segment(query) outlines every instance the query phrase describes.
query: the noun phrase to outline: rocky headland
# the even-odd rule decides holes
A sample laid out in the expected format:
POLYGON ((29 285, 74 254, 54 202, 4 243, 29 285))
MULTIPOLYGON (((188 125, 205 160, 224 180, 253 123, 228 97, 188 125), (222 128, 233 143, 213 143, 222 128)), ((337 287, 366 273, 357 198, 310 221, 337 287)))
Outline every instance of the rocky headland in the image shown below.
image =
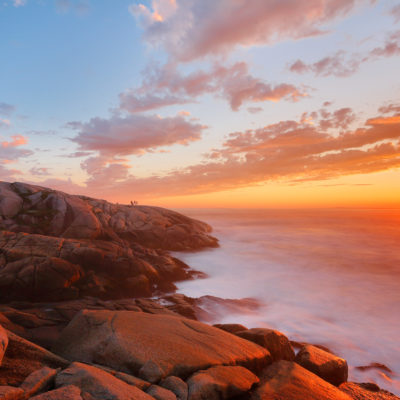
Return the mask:
POLYGON ((239 324, 220 324, 211 326, 203 322, 212 319, 203 304, 213 302, 229 308, 238 303, 246 307, 258 306, 252 299, 226 300, 206 296, 197 300, 176 293, 174 282, 202 277, 168 251, 195 250, 218 246, 218 241, 210 235, 211 228, 206 224, 162 208, 134 205, 121 205, 26 184, 0 182, 0 399, 73 400, 155 399, 160 400, 268 399, 283 400, 317 399, 322 400, 393 400, 397 397, 371 383, 347 383, 348 367, 345 360, 320 347, 291 341, 279 331, 262 328, 249 329, 239 324))

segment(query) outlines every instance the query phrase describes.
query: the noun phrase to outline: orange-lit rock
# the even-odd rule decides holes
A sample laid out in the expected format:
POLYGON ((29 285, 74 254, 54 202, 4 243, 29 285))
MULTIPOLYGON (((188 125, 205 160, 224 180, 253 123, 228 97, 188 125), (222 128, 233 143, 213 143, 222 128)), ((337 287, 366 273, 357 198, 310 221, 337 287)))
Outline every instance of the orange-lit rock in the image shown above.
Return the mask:
POLYGON ((69 324, 62 333, 54 348, 55 352, 69 359, 106 365, 120 371, 131 373, 151 382, 157 382, 166 376, 173 375, 185 378, 194 372, 217 365, 241 365, 253 370, 259 370, 271 362, 271 356, 267 350, 251 342, 247 341, 216 328, 189 319, 164 315, 153 315, 142 313, 122 311, 113 312, 109 311, 81 311, 69 324))
POLYGON ((264 372, 260 379, 260 384, 255 390, 251 397, 251 400, 352 400, 349 396, 334 386, 297 364, 293 362, 281 360, 270 365, 264 372))
POLYGON ((136 387, 128 384, 116 378, 112 375, 98 368, 76 362, 74 362, 66 369, 60 372, 56 378, 56 387, 61 387, 71 385, 77 386, 81 389, 82 397, 85 398, 85 393, 88 393, 95 399, 114 400, 112 399, 125 400, 151 400, 153 398, 136 387))
POLYGON ((235 333, 236 335, 245 339, 253 342, 267 349, 271 354, 274 360, 281 360, 281 359, 290 361, 294 359, 295 356, 294 351, 288 339, 285 335, 278 331, 270 329, 262 328, 253 328, 251 329, 235 333))
POLYGON ((305 345, 296 356, 295 361, 302 366, 312 372, 334 385, 337 386, 347 381, 348 373, 348 366, 346 360, 343 359, 321 349, 311 345, 305 345))
POLYGON ((202 399, 212 400, 227 399, 241 395, 249 391, 253 385, 259 382, 258 377, 245 368, 238 366, 218 366, 200 371, 191 376, 187 381, 189 392, 188 400, 204 400, 202 399))

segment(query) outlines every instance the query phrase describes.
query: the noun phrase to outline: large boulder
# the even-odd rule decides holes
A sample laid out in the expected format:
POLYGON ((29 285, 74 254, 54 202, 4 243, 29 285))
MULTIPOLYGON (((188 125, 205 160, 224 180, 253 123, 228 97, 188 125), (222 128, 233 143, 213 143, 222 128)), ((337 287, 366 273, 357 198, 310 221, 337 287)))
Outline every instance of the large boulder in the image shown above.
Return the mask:
POLYGON ((128 384, 118 379, 101 369, 76 362, 74 362, 69 367, 58 374, 56 378, 56 387, 72 385, 79 387, 81 389, 82 397, 85 398, 85 393, 89 393, 94 399, 109 400, 151 400, 153 398, 136 387, 128 384))
POLYGON ((248 330, 240 331, 235 333, 236 335, 245 339, 253 342, 265 348, 270 352, 272 356, 275 361, 280 360, 284 360, 291 361, 295 359, 295 354, 293 349, 288 339, 285 335, 278 331, 270 329, 264 328, 253 328, 248 330))
POLYGON ((370 383, 361 383, 347 382, 340 385, 338 388, 350 396, 353 400, 399 400, 400 398, 389 392, 385 390, 380 389, 376 384, 370 383))
POLYGON ((259 382, 258 377, 248 370, 240 366, 216 366, 206 370, 200 371, 191 376, 187 382, 189 391, 189 400, 214 400, 227 399, 241 395, 249 391, 253 385, 259 382))
POLYGON ((55 352, 67 358, 84 362, 101 364, 124 372, 131 373, 153 383, 170 375, 186 378, 194 372, 217 365, 241 365, 253 370, 258 370, 271 362, 270 353, 264 348, 218 329, 193 320, 166 315, 155 315, 125 311, 92 311, 84 310, 75 316, 62 333, 54 348, 55 352))
POLYGON ((302 366, 328 382, 336 386, 347 381, 348 375, 348 366, 346 360, 343 359, 312 345, 305 345, 296 356, 295 361, 302 366))
POLYGON ((8 337, 7 333, 4 328, 0 325, 0 367, 8 345, 8 337))
POLYGON ((11 184, 4 182, 0 182, 0 216, 3 216, 5 218, 11 218, 17 215, 21 208, 23 203, 23 199, 16 193, 12 189, 11 184))
POLYGON ((281 360, 272 364, 266 369, 261 377, 261 381, 259 385, 251 396, 251 400, 316 400, 352 400, 349 396, 340 390, 299 365, 293 362, 281 360))

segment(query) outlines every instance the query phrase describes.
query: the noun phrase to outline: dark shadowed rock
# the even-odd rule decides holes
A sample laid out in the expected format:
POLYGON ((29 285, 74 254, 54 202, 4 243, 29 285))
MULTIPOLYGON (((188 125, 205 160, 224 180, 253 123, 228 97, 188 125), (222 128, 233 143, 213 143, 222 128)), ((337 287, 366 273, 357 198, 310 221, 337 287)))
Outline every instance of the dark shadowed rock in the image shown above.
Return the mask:
POLYGON ((8 337, 7 333, 4 328, 0 325, 0 366, 1 366, 3 358, 7 348, 8 344, 8 337))
POLYGON ((1 368, 0 381, 0 385, 7 385, 16 386, 21 384, 28 375, 44 367, 56 368, 61 367, 65 368, 68 364, 68 362, 62 358, 37 345, 34 344, 8 331, 9 343, 1 368))
POLYGON ((253 385, 260 381, 258 377, 245 368, 238 366, 217 366, 196 373, 189 378, 187 382, 189 391, 188 400, 212 400, 227 399, 241 395, 245 393, 251 389, 253 385))
POLYGON ((240 324, 214 324, 213 326, 217 328, 221 329, 227 332, 234 334, 247 330, 248 328, 240 324))
POLYGON ((3 400, 20 400, 25 399, 25 393, 22 389, 11 386, 0 386, 0 399, 3 400))
POLYGON ((46 392, 36 396, 32 397, 31 400, 82 400, 81 393, 81 389, 76 386, 72 385, 68 385, 57 389, 46 392))
POLYGON ((173 392, 176 396, 177 400, 187 400, 188 398, 188 388, 187 383, 182 380, 181 378, 174 376, 170 376, 161 381, 160 386, 161 386, 173 392))
POLYGON ((259 346, 218 329, 199 322, 179 317, 123 311, 81 311, 69 324, 62 333, 54 348, 55 352, 72 360, 78 360, 83 362, 103 364, 123 372, 131 373, 153 383, 171 374, 185 378, 199 369, 205 369, 215 365, 242 365, 254 370, 258 370, 271 362, 271 356, 267 350, 259 346))
POLYGON ((56 387, 71 385, 79 387, 83 398, 85 392, 89 393, 94 399, 109 400, 149 400, 153 398, 134 386, 132 386, 118 379, 101 369, 76 362, 74 362, 69 367, 58 374, 56 378, 56 387))
POLYGON ((44 367, 39 370, 35 371, 28 376, 21 385, 20 388, 24 390, 27 398, 31 397, 49 388, 53 384, 55 377, 57 373, 57 370, 48 367, 44 367))
POLYGON ((177 400, 177 398, 175 394, 171 391, 157 385, 151 385, 147 392, 150 395, 155 399, 158 400, 177 400))
POLYGON ((380 389, 376 384, 370 383, 359 383, 347 382, 340 385, 338 388, 350 396, 353 400, 399 400, 400 398, 389 392, 385 390, 380 389))
POLYGON ((250 400, 345 400, 352 400, 349 396, 334 386, 320 378, 316 375, 305 369, 296 363, 288 361, 281 360, 267 367, 260 378, 261 382, 252 395, 250 400))
POLYGON ((293 349, 288 339, 285 335, 278 331, 270 329, 262 328, 254 328, 240 332, 235 332, 236 335, 245 339, 253 342, 265 348, 270 352, 272 356, 275 361, 280 360, 286 360, 291 361, 295 359, 295 354, 293 349))
POLYGON ((312 372, 334 385, 337 386, 347 381, 348 373, 348 366, 346 360, 343 359, 316 347, 311 345, 305 345, 296 356, 295 361, 302 366, 312 372))

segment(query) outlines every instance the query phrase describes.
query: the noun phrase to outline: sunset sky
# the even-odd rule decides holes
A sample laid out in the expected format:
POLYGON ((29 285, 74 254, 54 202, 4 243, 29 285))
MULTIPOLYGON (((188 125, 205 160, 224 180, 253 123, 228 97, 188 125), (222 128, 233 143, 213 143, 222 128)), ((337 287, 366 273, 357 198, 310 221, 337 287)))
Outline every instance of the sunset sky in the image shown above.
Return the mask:
POLYGON ((123 203, 136 199, 139 203, 176 207, 400 207, 400 1, 390 0, 0 0, 0 180, 22 181, 123 203))

